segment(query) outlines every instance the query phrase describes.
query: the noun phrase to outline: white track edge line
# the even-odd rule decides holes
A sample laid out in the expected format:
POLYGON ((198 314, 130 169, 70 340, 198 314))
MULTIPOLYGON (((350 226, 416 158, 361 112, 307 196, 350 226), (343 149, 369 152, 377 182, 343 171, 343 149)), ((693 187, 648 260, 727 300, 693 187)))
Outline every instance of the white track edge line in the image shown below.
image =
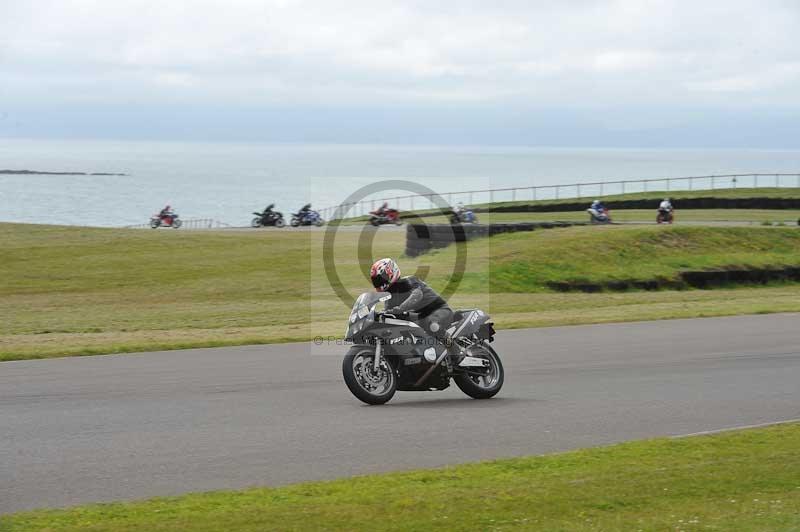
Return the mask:
POLYGON ((757 424, 736 426, 697 432, 670 436, 670 438, 677 439, 706 435, 710 435, 737 430, 743 430, 759 428, 783 424, 796 423, 800 423, 800 418, 790 419, 768 422, 757 424))

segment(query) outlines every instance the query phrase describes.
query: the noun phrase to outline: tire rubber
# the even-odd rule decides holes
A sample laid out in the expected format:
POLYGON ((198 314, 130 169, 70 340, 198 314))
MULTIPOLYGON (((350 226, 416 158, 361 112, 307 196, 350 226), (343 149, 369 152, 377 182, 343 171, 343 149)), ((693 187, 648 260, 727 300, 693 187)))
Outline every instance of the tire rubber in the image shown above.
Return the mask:
MULTIPOLYGON (((365 346, 352 346, 348 351, 343 360, 342 369, 344 380, 348 388, 354 396, 363 402, 372 405, 378 405, 386 403, 392 398, 396 391, 397 387, 397 375, 395 374, 393 381, 393 385, 388 392, 382 395, 378 396, 371 394, 365 390, 359 385, 353 372, 352 362, 357 355, 365 350, 365 346)), ((394 367, 389 359, 386 359, 387 363, 391 366, 394 372, 394 367)))
POLYGON ((504 370, 500 358, 494 350, 489 345, 484 345, 483 348, 488 350, 493 354, 498 365, 499 375, 498 381, 495 386, 488 390, 480 387, 470 380, 468 376, 463 374, 454 376, 454 380, 457 386, 467 395, 475 399, 489 399, 498 393, 502 387, 504 382, 504 370))

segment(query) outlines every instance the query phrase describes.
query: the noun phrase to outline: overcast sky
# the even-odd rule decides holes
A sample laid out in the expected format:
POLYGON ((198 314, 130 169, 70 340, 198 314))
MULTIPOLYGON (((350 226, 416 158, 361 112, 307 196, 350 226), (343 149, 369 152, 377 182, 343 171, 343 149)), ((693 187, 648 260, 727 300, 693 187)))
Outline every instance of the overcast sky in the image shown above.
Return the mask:
POLYGON ((408 142, 501 144, 800 147, 800 0, 639 0, 511 1, 443 0, 429 1, 175 0, 0 0, 0 135, 72 137, 357 142, 408 142))

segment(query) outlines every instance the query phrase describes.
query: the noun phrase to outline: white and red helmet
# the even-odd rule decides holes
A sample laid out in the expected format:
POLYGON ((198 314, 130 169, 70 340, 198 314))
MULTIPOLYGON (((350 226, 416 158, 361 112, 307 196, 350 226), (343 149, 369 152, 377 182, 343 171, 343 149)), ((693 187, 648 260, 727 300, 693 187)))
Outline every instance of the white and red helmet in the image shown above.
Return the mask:
POLYGON ((396 262, 390 258, 384 258, 375 262, 372 266, 370 272, 370 276, 374 287, 380 292, 385 291, 395 283, 399 279, 401 274, 400 269, 396 262))

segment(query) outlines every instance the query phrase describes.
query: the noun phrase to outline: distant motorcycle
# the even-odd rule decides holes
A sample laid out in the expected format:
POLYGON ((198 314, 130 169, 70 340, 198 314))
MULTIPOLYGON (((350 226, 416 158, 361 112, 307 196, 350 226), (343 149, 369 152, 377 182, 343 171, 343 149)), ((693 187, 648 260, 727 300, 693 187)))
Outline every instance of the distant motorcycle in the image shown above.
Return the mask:
POLYGON ((464 209, 460 210, 453 210, 450 219, 451 224, 455 225, 458 224, 477 224, 478 222, 477 217, 471 209, 464 209))
POLYGON ((285 221, 281 212, 271 210, 272 205, 263 212, 253 212, 253 214, 257 216, 251 220, 251 226, 255 228, 272 226, 280 228, 285 226, 285 221))
POLYGON ((417 323, 419 316, 412 313, 396 315, 375 310, 378 304, 389 299, 392 295, 376 292, 366 292, 356 300, 349 318, 346 340, 353 343, 343 360, 342 370, 345 383, 353 395, 365 403, 375 405, 387 403, 397 391, 418 391, 441 390, 448 388, 452 379, 466 395, 476 399, 488 399, 500 392, 504 379, 504 370, 499 356, 489 344, 494 338, 495 331, 488 315, 479 309, 460 310, 455 312, 452 328, 453 344, 449 346, 433 337, 417 323))
POLYGON ((293 213, 290 223, 291 227, 306 226, 322 226, 325 222, 317 211, 309 210, 293 213))
POLYGON ((155 214, 151 216, 150 223, 150 228, 156 229, 162 226, 165 227, 171 227, 177 229, 182 226, 182 222, 179 218, 179 214, 171 213, 166 215, 155 214))
POLYGON ((672 224, 674 220, 674 210, 670 209, 659 209, 656 220, 658 224, 667 223, 672 224))
POLYGON ((590 207, 587 211, 590 216, 590 222, 594 224, 608 224, 612 223, 612 221, 609 210, 606 207, 599 211, 590 207))
POLYGON ((398 209, 384 209, 381 213, 379 210, 371 211, 370 215, 369 223, 377 227, 377 226, 387 224, 402 225, 403 222, 400 219, 398 209))

